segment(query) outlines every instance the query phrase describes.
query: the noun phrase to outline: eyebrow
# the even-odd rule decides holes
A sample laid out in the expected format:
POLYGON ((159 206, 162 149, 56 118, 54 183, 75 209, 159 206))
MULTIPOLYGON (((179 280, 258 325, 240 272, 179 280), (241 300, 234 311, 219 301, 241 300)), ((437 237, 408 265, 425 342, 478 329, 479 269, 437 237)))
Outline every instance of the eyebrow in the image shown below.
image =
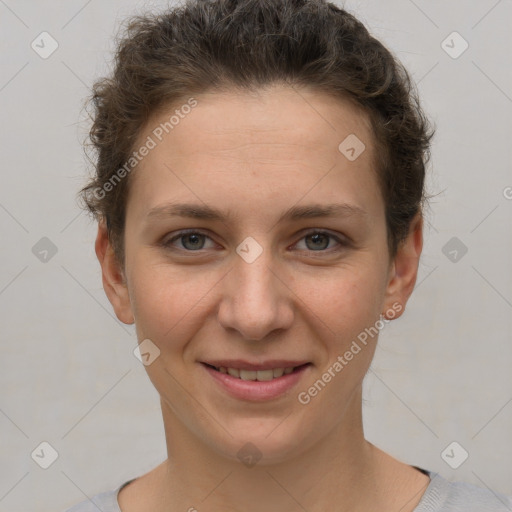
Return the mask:
MULTIPOLYGON (((356 205, 345 203, 335 203, 333 204, 313 204, 302 206, 294 206, 281 215, 278 222, 325 217, 342 217, 355 216, 366 217, 369 212, 356 205)), ((232 217, 230 212, 225 213, 219 210, 206 205, 187 203, 170 203, 152 208, 147 214, 146 220, 161 218, 163 219, 171 217, 185 217, 204 220, 224 221, 232 217)))

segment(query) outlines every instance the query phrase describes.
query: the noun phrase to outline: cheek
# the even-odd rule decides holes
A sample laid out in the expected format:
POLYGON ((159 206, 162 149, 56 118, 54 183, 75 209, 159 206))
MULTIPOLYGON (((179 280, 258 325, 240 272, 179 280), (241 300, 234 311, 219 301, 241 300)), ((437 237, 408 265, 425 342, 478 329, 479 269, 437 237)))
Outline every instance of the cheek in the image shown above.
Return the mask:
POLYGON ((313 279, 303 276, 300 281, 296 281, 300 291, 297 295, 301 297, 304 305, 321 320, 332 333, 344 339, 351 335, 356 334, 369 323, 373 323, 379 317, 381 304, 383 299, 383 278, 376 266, 362 266, 331 269, 324 276, 318 275, 313 279))
POLYGON ((149 338, 156 344, 167 350, 171 347, 178 348, 179 340, 186 340, 190 331, 200 323, 204 315, 208 294, 212 292, 219 279, 213 272, 203 273, 196 271, 187 271, 182 268, 164 263, 153 264, 140 258, 133 267, 129 282, 130 293, 137 331, 139 339, 149 338), (176 342, 170 343, 171 339, 176 342))
MULTIPOLYGON (((201 327, 223 299, 221 290, 230 278, 225 271, 197 266, 180 266, 160 261, 156 262, 149 252, 141 251, 129 261, 131 270, 128 280, 133 311, 139 340, 149 338, 163 350, 180 351, 186 343, 201 327)), ((383 279, 382 270, 370 253, 361 254, 353 263, 331 268, 312 267, 301 271, 289 269, 288 279, 290 291, 283 287, 279 293, 286 294, 280 298, 295 305, 296 313, 295 318, 298 323, 309 323, 316 330, 319 338, 325 336, 336 344, 350 344, 350 340, 379 317, 383 291, 383 279)))

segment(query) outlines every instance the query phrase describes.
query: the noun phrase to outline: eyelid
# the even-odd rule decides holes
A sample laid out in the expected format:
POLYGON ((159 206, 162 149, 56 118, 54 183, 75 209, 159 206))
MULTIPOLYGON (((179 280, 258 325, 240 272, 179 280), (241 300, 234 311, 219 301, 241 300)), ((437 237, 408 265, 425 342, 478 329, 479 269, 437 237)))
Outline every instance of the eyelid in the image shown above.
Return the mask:
MULTIPOLYGON (((172 236, 168 238, 164 237, 161 243, 161 245, 167 248, 174 249, 170 244, 175 241, 188 234, 199 234, 204 236, 208 238, 213 241, 214 241, 212 237, 208 235, 208 232, 201 229, 195 228, 187 228, 189 229, 184 229, 177 232, 172 236)), ((203 249, 195 251, 188 251, 184 249, 176 249, 185 252, 201 252, 203 249)))
POLYGON ((317 234, 326 235, 333 239, 338 243, 338 247, 322 250, 317 251, 309 250, 303 250, 311 254, 319 253, 317 254, 327 254, 341 250, 341 248, 345 247, 349 245, 349 240, 345 237, 343 235, 337 234, 329 230, 321 228, 308 228, 304 231, 300 231, 297 235, 301 237, 292 245, 297 245, 301 241, 308 235, 317 234))
MULTIPOLYGON (((307 228, 301 231, 294 236, 301 236, 298 240, 292 244, 292 246, 296 245, 308 235, 317 234, 327 235, 328 236, 336 241, 340 247, 338 249, 334 248, 316 251, 310 250, 303 250, 303 252, 316 253, 329 253, 337 250, 341 247, 349 245, 350 241, 346 236, 336 234, 327 229, 319 228, 307 228)), ((175 241, 188 234, 199 234, 204 236, 215 242, 208 234, 208 232, 199 228, 188 228, 179 231, 168 239, 164 238, 161 244, 164 247, 170 249, 175 249, 182 252, 193 253, 200 253, 205 249, 200 249, 195 251, 177 248, 172 247, 170 244, 175 241)))

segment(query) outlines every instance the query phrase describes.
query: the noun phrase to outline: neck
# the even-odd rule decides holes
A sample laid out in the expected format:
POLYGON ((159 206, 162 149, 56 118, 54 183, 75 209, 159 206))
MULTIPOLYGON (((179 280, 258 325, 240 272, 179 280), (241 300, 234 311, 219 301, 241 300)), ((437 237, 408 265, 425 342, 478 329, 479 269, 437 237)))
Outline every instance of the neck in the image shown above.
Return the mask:
MULTIPOLYGON (((177 509, 188 510, 241 510, 252 512, 267 510, 297 511, 303 509, 313 512, 334 509, 341 511, 356 511, 376 507, 375 495, 376 485, 382 473, 382 460, 375 447, 364 439, 362 423, 362 390, 360 386, 353 394, 347 408, 340 413, 340 420, 331 431, 319 435, 319 440, 305 448, 294 445, 287 453, 269 460, 264 457, 252 467, 244 464, 235 457, 228 457, 216 450, 211 441, 198 438, 174 414, 171 408, 162 400, 162 410, 169 458, 161 466, 159 482, 161 503, 176 503, 177 509)), ((271 446, 271 434, 265 439, 254 442, 262 451, 271 446)), ((237 446, 243 446, 246 442, 240 441, 237 446)))

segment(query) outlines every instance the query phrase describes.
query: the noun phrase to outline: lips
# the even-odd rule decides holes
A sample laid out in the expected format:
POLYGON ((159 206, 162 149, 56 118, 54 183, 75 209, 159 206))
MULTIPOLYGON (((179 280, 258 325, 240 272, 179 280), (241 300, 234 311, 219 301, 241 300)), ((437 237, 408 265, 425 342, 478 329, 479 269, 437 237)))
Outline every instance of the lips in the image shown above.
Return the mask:
POLYGON ((205 363, 211 368, 221 373, 226 374, 239 379, 247 381, 260 381, 258 382, 269 381, 289 374, 310 363, 306 363, 302 365, 282 367, 276 367, 257 370, 250 370, 232 367, 220 366, 215 366, 205 363))
POLYGON ((258 364, 238 360, 199 362, 218 388, 235 398, 244 401, 259 402, 276 399, 286 395, 311 371, 312 364, 308 362, 278 360, 280 361, 269 361, 258 364), (221 366, 222 364, 233 365, 233 366, 221 366), (277 366, 275 365, 290 365, 293 366, 277 366), (273 376, 276 371, 276 377, 273 376))
POLYGON ((221 367, 252 371, 265 370, 280 368, 295 368, 309 363, 309 361, 303 360, 288 360, 282 359, 268 360, 257 363, 253 363, 239 359, 233 359, 229 360, 206 360, 202 362, 216 368, 217 369, 221 367))

